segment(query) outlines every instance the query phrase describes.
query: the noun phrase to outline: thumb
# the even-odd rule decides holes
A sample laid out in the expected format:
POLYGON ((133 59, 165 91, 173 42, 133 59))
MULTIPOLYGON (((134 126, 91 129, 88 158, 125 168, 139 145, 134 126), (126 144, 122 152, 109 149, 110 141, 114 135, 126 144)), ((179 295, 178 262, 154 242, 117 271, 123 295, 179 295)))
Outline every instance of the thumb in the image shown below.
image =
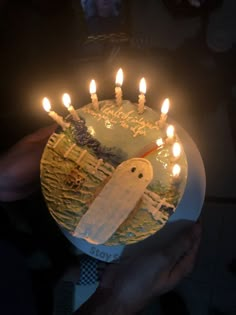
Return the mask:
POLYGON ((51 135, 56 129, 57 128, 57 124, 52 124, 50 125, 39 129, 33 133, 27 136, 28 140, 31 142, 40 142, 40 141, 48 139, 51 135))
POLYGON ((165 256, 169 258, 171 268, 189 251, 200 238, 201 234, 201 226, 199 222, 196 222, 191 228, 184 232, 180 234, 172 244, 164 250, 164 252, 165 256))
POLYGON ((169 283, 171 287, 174 287, 181 279, 189 274, 193 269, 200 242, 200 237, 195 243, 191 249, 178 261, 172 269, 169 274, 169 283))

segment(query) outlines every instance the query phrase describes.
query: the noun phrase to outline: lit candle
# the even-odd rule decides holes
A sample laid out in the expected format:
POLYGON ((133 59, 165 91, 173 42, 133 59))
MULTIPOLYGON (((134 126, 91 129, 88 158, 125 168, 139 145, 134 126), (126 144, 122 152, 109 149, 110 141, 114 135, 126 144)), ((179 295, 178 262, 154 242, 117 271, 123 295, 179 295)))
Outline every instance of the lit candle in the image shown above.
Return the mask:
POLYGON ((172 169, 172 184, 179 184, 181 179, 180 176, 181 168, 179 164, 175 164, 172 169))
POLYGON ((174 162, 178 160, 181 154, 181 147, 179 143, 177 142, 176 141, 173 145, 172 150, 173 157, 171 159, 172 162, 174 162))
POLYGON ((166 133, 167 136, 166 143, 172 144, 175 138, 175 129, 173 125, 169 125, 167 128, 166 133))
POLYGON ((72 105, 71 104, 71 99, 69 94, 65 93, 64 93, 62 97, 62 101, 64 105, 68 110, 72 116, 75 121, 79 121, 80 120, 79 116, 78 116, 76 111, 72 105))
POLYGON ((152 142, 144 146, 135 156, 141 157, 144 158, 156 151, 162 148, 164 144, 164 142, 162 138, 158 138, 156 141, 152 141, 152 142))
POLYGON ((98 97, 97 99, 96 89, 96 85, 95 80, 91 80, 90 86, 90 90, 91 98, 94 110, 97 110, 95 111, 99 110, 98 97))
POLYGON ((47 113, 48 111, 48 115, 60 125, 64 130, 69 127, 70 124, 64 121, 62 117, 57 114, 56 112, 52 111, 51 110, 51 105, 49 99, 45 97, 42 102, 44 108, 47 113))
POLYGON ((117 105, 120 106, 122 105, 122 91, 121 87, 123 83, 123 72, 121 68, 120 68, 117 73, 116 78, 116 82, 115 80, 116 85, 115 90, 115 94, 117 105))
POLYGON ((163 146, 164 144, 164 142, 162 138, 158 138, 156 141, 156 145, 159 147, 163 146))
POLYGON ((144 105, 146 101, 145 97, 146 89, 146 82, 144 78, 143 77, 140 81, 139 90, 140 91, 138 103, 138 113, 141 114, 144 112, 144 105))
POLYGON ((164 126, 167 118, 167 114, 169 110, 170 103, 168 98, 166 98, 163 102, 161 109, 161 114, 160 119, 158 123, 159 126, 162 127, 164 126))

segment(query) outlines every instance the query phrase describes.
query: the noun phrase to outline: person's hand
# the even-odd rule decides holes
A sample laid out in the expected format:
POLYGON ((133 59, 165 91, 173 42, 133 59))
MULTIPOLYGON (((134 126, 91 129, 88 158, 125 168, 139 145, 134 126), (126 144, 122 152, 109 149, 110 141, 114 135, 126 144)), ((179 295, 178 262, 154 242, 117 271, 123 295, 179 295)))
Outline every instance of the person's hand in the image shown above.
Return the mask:
POLYGON ((201 231, 201 227, 199 223, 195 223, 192 228, 179 235, 170 246, 160 251, 152 252, 148 255, 127 259, 116 264, 112 264, 108 266, 103 275, 99 286, 99 290, 105 289, 109 289, 112 296, 125 307, 127 314, 134 314, 142 309, 153 297, 158 296, 170 290, 184 277, 192 271, 192 270, 200 241, 201 231))
POLYGON ((34 133, 25 137, 17 143, 7 152, 0 158, 0 201, 15 201, 27 197, 39 187, 39 183, 40 161, 42 153, 50 135, 55 131, 57 125, 50 125, 50 126, 40 129, 34 133))

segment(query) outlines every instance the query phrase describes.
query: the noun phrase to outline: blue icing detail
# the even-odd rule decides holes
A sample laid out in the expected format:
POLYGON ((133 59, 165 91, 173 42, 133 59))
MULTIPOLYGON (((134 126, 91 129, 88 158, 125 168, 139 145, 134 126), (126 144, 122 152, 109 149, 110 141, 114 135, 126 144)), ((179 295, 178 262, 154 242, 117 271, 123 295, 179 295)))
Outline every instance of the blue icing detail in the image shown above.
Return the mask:
POLYGON ((73 119, 69 119, 71 123, 71 129, 72 135, 76 143, 80 146, 85 146, 93 151, 96 156, 101 159, 110 163, 115 167, 119 165, 120 163, 128 158, 126 153, 121 149, 116 147, 108 147, 103 145, 89 133, 84 119, 82 119, 78 121, 74 121, 73 119))

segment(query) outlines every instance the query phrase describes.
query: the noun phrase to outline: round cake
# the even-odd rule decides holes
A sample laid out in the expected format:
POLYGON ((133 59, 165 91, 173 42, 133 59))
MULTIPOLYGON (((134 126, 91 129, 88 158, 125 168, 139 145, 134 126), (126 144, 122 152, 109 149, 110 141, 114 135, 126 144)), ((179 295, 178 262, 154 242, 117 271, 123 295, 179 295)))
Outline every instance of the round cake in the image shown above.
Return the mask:
POLYGON ((166 132, 168 125, 165 121, 160 124, 160 114, 146 106, 141 115, 136 104, 124 99, 118 106, 115 100, 98 101, 96 109, 91 102, 75 111, 77 115, 69 115, 66 119, 67 124, 64 129, 60 128, 51 136, 45 149, 41 161, 41 181, 43 194, 51 214, 61 228, 69 232, 71 236, 82 239, 91 244, 111 246, 132 244, 141 241, 157 232, 165 225, 169 218, 177 209, 185 190, 188 173, 187 160, 181 140, 176 133, 172 139, 167 137, 166 132), (173 144, 177 142, 182 151, 177 157, 173 155, 173 144), (180 169, 180 174, 174 175, 173 171, 174 165, 180 169))

